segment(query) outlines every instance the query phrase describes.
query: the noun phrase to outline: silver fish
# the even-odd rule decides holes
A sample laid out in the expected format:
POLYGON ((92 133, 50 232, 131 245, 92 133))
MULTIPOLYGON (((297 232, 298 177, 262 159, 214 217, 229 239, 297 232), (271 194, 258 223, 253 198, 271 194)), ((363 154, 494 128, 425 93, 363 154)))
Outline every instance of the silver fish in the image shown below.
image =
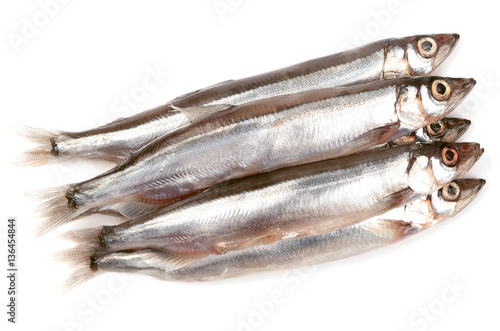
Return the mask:
POLYGON ((296 93, 315 89, 354 85, 392 78, 427 75, 444 61, 451 52, 459 38, 458 34, 436 34, 387 39, 379 41, 348 51, 312 60, 267 73, 243 79, 226 81, 176 98, 165 105, 108 124, 97 128, 81 132, 50 131, 27 127, 20 127, 18 132, 40 146, 21 155, 17 161, 18 165, 29 165, 36 166, 57 160, 66 160, 72 158, 96 158, 119 162, 153 139, 193 123, 211 114, 226 109, 219 104, 237 105, 274 96, 296 93))
POLYGON ((242 250, 229 252, 224 255, 210 255, 180 268, 169 255, 154 249, 147 249, 131 251, 108 251, 85 247, 61 254, 62 260, 76 263, 79 267, 66 284, 66 290, 86 280, 104 272, 117 272, 140 273, 166 280, 191 282, 216 280, 240 276, 256 272, 294 268, 329 262, 364 253, 373 249, 383 247, 416 234, 454 216, 464 208, 475 198, 486 181, 479 179, 459 179, 446 185, 442 189, 418 199, 390 213, 375 217, 357 224, 324 234, 253 247, 242 250))
MULTIPOLYGON (((438 141, 447 142, 451 142, 455 141, 467 130, 471 123, 469 120, 457 118, 443 118, 443 119, 433 123, 423 128, 416 130, 408 135, 385 144, 377 145, 367 150, 374 150, 396 146, 412 144, 418 142, 434 142, 438 141)), ((120 217, 120 216, 124 216, 111 208, 100 207, 95 210, 91 209, 80 215, 76 218, 84 217, 95 213, 108 214, 120 217)), ((158 205, 158 209, 162 207, 162 205, 158 205)))
POLYGON ((432 143, 408 145, 354 155, 291 168, 287 168, 214 186, 196 195, 165 207, 151 214, 114 226, 106 226, 94 236, 102 248, 114 251, 147 248, 168 252, 179 265, 183 259, 187 263, 209 254, 222 254, 229 251, 324 233, 346 227, 396 208, 435 190, 466 173, 482 154, 483 150, 476 143, 432 143))
POLYGON ((171 134, 159 138, 142 148, 115 168, 90 180, 42 193, 42 198, 49 200, 42 205, 43 213, 50 217, 42 224, 41 233, 72 219, 91 209, 102 207, 114 210, 129 218, 138 216, 157 208, 157 204, 164 204, 181 199, 218 183, 284 167, 308 163, 355 153, 364 149, 402 137, 443 117, 453 110, 465 97, 476 83, 473 79, 430 77, 417 77, 385 81, 353 87, 349 90, 325 89, 266 99, 234 107, 229 111, 218 114, 171 134))
POLYGON ((407 135, 384 144, 378 145, 366 150, 374 150, 382 148, 392 147, 401 145, 412 144, 418 142, 424 143, 441 141, 444 142, 453 142, 459 139, 467 130, 471 123, 470 120, 458 118, 444 118, 441 120, 434 122, 407 135))

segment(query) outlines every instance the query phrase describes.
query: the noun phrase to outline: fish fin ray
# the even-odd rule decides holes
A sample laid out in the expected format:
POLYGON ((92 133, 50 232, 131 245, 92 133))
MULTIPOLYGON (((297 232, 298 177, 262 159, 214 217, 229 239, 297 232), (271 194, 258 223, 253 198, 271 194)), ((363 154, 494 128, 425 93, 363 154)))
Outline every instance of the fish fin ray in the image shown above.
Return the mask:
POLYGON ((53 256, 53 262, 62 262, 70 266, 76 266, 80 264, 82 260, 89 259, 94 252, 100 248, 91 244, 91 246, 85 245, 81 245, 72 248, 57 252, 53 256))
POLYGON ((61 286, 62 293, 65 293, 94 277, 104 272, 103 270, 99 270, 92 265, 93 261, 93 257, 97 254, 109 252, 101 248, 100 243, 100 234, 103 228, 103 227, 88 228, 69 231, 57 237, 58 240, 70 240, 76 245, 66 250, 58 252, 53 256, 53 262, 62 263, 66 265, 70 271, 68 276, 61 286))
POLYGON ((189 92, 179 96, 169 102, 174 103, 178 101, 182 101, 182 99, 184 99, 192 97, 196 94, 208 89, 210 89, 224 85, 235 81, 233 80, 225 80, 227 81, 220 82, 207 87, 203 88, 193 91, 189 92))
POLYGON ((161 205, 154 204, 150 204, 146 202, 141 201, 140 199, 136 200, 130 200, 126 199, 128 200, 118 202, 110 205, 106 206, 106 209, 110 209, 117 212, 123 216, 129 219, 133 219, 149 213, 154 211, 161 207, 161 205))
POLYGON ((400 135, 398 135, 400 127, 401 126, 399 122, 397 122, 388 125, 379 129, 380 130, 374 130, 374 132, 378 134, 377 145, 389 142, 399 138, 400 135))
POLYGON ((13 127, 15 133, 28 141, 35 143, 42 144, 50 144, 50 139, 54 138, 62 133, 61 131, 51 130, 47 130, 39 128, 28 126, 21 125, 17 125, 13 127))
POLYGON ((81 284, 93 278, 98 275, 104 273, 100 270, 96 271, 92 270, 89 266, 82 266, 75 269, 65 281, 61 284, 61 289, 62 295, 70 291, 81 284))
POLYGON ((90 247, 95 248, 100 247, 100 235, 104 227, 101 226, 99 227, 80 229, 68 231, 60 235, 57 239, 65 240, 69 240, 76 243, 85 244, 86 247, 90 247))
MULTIPOLYGON (((102 156, 90 157, 87 159, 93 160, 104 161, 112 163, 116 165, 117 165, 124 161, 127 157, 128 156, 116 155, 105 155, 107 156, 102 156)), ((133 151, 132 151, 127 152, 132 155, 133 151)))
POLYGON ((12 165, 17 166, 27 166, 36 167, 44 165, 52 162, 57 159, 48 151, 41 147, 39 147, 21 153, 17 155, 17 157, 13 160, 12 165))
POLYGON ((230 250, 239 250, 261 245, 265 245, 275 243, 283 238, 282 232, 277 229, 271 232, 253 238, 243 243, 233 247, 226 246, 214 247, 218 255, 219 254, 223 254, 230 250))
POLYGON ((70 270, 69 276, 66 279, 62 284, 60 290, 64 294, 68 292, 83 283, 104 272, 101 270, 95 270, 91 267, 92 263, 92 257, 97 250, 91 247, 83 247, 78 246, 59 253, 54 256, 54 261, 66 264, 70 270))
POLYGON ((410 188, 408 188, 395 192, 384 197, 381 202, 381 210, 379 210, 380 214, 384 213, 396 208, 406 205, 406 204, 415 200, 422 196, 421 194, 417 193, 410 188))
POLYGON ((177 107, 172 104, 171 107, 176 110, 178 110, 188 117, 191 122, 194 123, 203 119, 213 114, 230 109, 230 108, 234 107, 233 105, 221 104, 205 106, 195 107, 183 108, 177 107))
POLYGON ((39 237, 63 225, 72 221, 76 218, 81 214, 87 210, 85 208, 71 209, 66 206, 55 206, 51 208, 50 207, 50 211, 42 211, 41 216, 45 219, 37 227, 36 231, 36 235, 39 237))
POLYGON ((349 150, 352 154, 367 149, 367 146, 373 147, 378 145, 387 143, 399 137, 400 129, 399 131, 400 125, 399 123, 393 123, 385 126, 373 129, 365 133, 350 141, 349 146, 350 146, 349 150))
POLYGON ((44 220, 37 226, 36 235, 40 236, 62 225, 71 221, 78 216, 83 213, 88 209, 87 207, 73 208, 68 204, 67 194, 70 189, 70 185, 63 186, 25 193, 27 194, 24 195, 39 203, 35 209, 44 220))
POLYGON ((391 241, 393 242, 397 241, 402 238, 402 237, 406 232, 408 230, 412 227, 411 223, 398 219, 378 219, 374 227, 373 231, 383 234, 388 233, 392 233, 391 241))
POLYGON ((28 126, 15 126, 14 131, 20 136, 29 141, 38 145, 36 148, 27 151, 20 154, 13 160, 12 164, 15 166, 28 166, 37 167, 49 163, 60 161, 65 158, 60 158, 55 154, 53 152, 53 143, 55 138, 61 134, 61 132, 57 131, 46 130, 28 126))
POLYGON ((399 221, 394 221, 394 225, 396 229, 392 238, 393 243, 394 242, 400 239, 401 239, 408 229, 409 229, 413 226, 411 224, 402 220, 397 220, 399 221))
POLYGON ((167 252, 151 250, 149 253, 150 255, 147 261, 153 265, 161 265, 167 271, 173 271, 179 269, 188 265, 200 259, 202 257, 196 257, 179 255, 167 252))

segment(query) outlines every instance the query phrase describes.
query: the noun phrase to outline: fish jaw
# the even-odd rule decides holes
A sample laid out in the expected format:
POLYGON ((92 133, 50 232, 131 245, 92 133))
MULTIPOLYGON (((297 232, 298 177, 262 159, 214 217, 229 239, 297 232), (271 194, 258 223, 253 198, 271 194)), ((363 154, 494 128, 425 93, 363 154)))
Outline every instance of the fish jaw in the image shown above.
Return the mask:
POLYGON ((459 35, 454 33, 452 34, 445 34, 423 35, 410 37, 406 46, 407 52, 408 65, 411 72, 411 76, 421 76, 430 74, 434 70, 450 55, 459 39, 459 35), (431 46, 428 48, 425 46, 431 46))
POLYGON ((412 146, 412 158, 409 163, 408 170, 408 182, 411 189, 422 194, 428 194, 439 189, 446 184, 454 180, 463 176, 477 161, 481 156, 484 150, 476 143, 441 143, 420 143, 412 146))
POLYGON ((412 227, 421 230, 435 225, 445 220, 454 216, 462 210, 473 201, 486 182, 484 179, 458 179, 449 183, 442 188, 432 193, 405 206, 405 221, 412 224, 412 227))
POLYGON ((433 142, 438 141, 449 142, 453 142, 459 139, 468 129, 472 121, 466 119, 456 118, 450 118, 448 117, 441 120, 434 122, 423 128, 419 129, 415 132, 415 137, 417 142, 433 142))
POLYGON ((475 85, 475 79, 454 78, 433 76, 431 77, 419 77, 400 80, 396 105, 396 110, 398 117, 402 124, 414 130, 424 127, 446 116, 458 106, 468 94, 475 85))
POLYGON ((458 186, 453 186, 447 185, 438 191, 433 193, 432 202, 432 209, 434 212, 434 217, 436 224, 447 218, 453 217, 462 210, 475 199, 486 182, 484 179, 458 179, 453 182, 458 186), (447 194, 443 193, 446 190, 450 190, 448 189, 453 188, 456 197, 447 197, 447 194), (458 187, 458 192, 455 191, 458 187))

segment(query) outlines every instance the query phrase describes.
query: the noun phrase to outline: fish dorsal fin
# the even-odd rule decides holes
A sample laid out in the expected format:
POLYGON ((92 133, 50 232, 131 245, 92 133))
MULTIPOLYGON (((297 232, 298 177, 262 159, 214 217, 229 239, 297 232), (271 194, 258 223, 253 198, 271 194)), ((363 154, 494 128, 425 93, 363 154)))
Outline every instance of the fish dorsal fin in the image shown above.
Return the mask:
POLYGON ((188 117, 191 122, 194 123, 211 115, 219 112, 227 110, 235 106, 232 105, 224 104, 218 105, 214 105, 195 107, 184 108, 178 107, 172 104, 171 105, 172 108, 181 112, 188 117))
POLYGON ((207 87, 186 93, 177 97, 170 101, 170 103, 175 103, 180 101, 182 102, 187 100, 189 103, 189 99, 193 97, 201 92, 220 87, 221 86, 228 84, 235 81, 236 80, 225 80, 227 81, 220 82, 207 87))

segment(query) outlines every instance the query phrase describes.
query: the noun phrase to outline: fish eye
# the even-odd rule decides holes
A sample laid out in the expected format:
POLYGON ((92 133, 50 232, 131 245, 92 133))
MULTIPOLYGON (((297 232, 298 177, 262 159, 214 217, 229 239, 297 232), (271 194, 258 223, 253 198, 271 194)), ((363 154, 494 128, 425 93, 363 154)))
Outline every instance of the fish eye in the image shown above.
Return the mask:
POLYGON ((436 53, 437 49, 437 45, 436 41, 432 38, 428 37, 424 37, 420 39, 419 38, 417 45, 418 51, 420 55, 426 58, 430 58, 431 57, 436 53))
POLYGON ((436 99, 440 101, 446 100, 450 97, 451 93, 451 88, 449 84, 445 80, 441 79, 436 79, 438 80, 434 80, 432 84, 431 89, 432 96, 436 99))
POLYGON ((452 147, 444 147, 441 152, 441 157, 442 161, 446 166, 451 167, 455 166, 457 164, 458 160, 458 152, 456 148, 452 147))
POLYGON ((461 191, 460 186, 455 182, 451 182, 443 187, 441 190, 441 195, 445 200, 450 201, 455 201, 459 198, 461 191))
POLYGON ((433 123, 432 123, 426 127, 426 131, 429 135, 434 137, 439 135, 444 132, 445 126, 443 122, 444 121, 438 121, 433 123))

